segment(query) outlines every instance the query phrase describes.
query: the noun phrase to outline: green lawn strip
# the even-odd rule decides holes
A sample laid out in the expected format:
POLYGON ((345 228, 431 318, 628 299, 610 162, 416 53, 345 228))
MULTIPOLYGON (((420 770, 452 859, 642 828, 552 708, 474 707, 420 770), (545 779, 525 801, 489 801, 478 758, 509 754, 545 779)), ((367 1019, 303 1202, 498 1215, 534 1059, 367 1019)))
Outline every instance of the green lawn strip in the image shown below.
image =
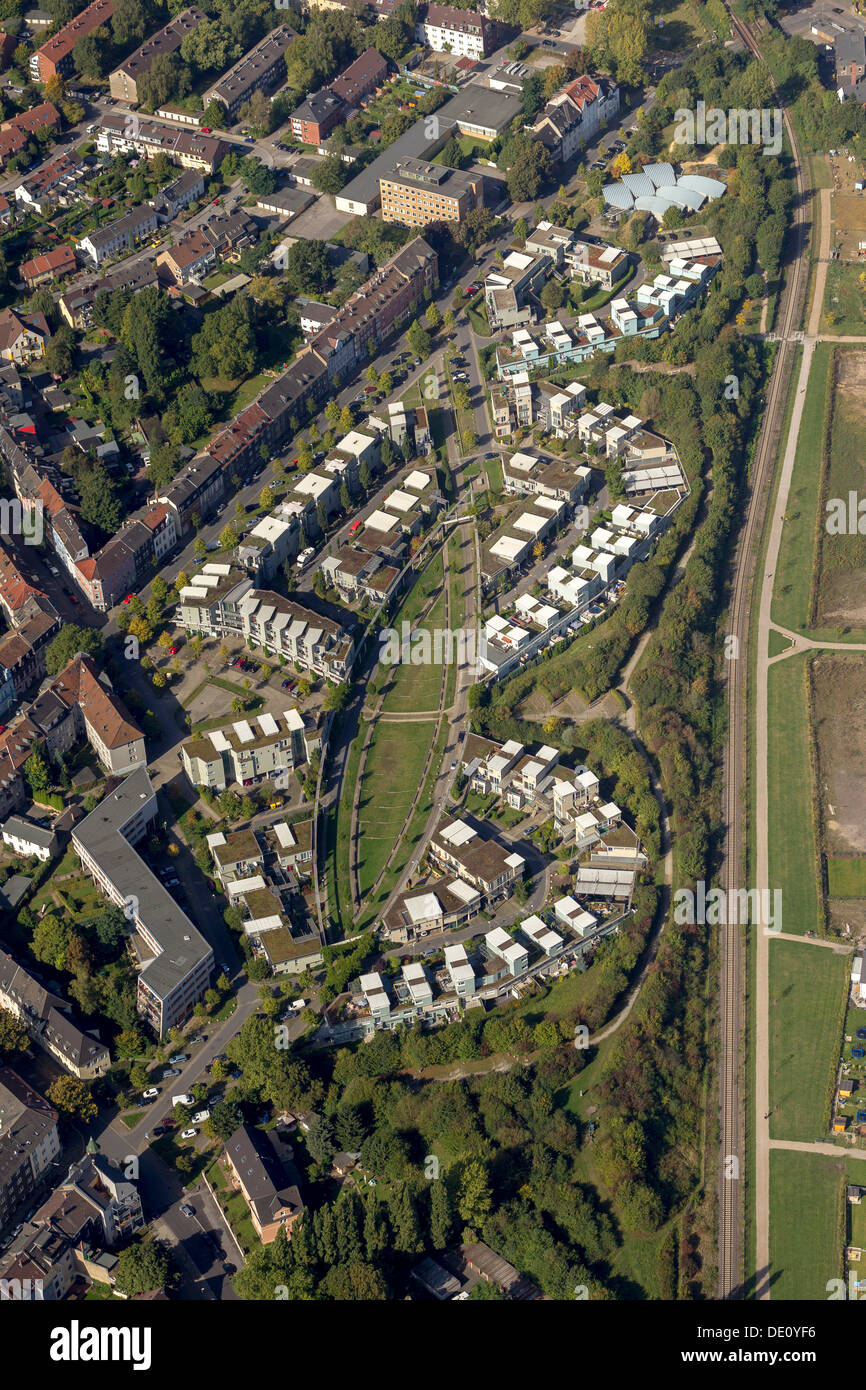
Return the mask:
MULTIPOLYGON (((421 794, 398 851, 384 876, 375 902, 365 903, 365 910, 356 926, 356 930, 363 930, 373 922, 396 884, 415 846, 423 835, 433 804, 433 790, 441 765, 445 747, 449 734, 448 721, 443 721, 436 742, 421 794)), ((432 723, 424 725, 416 725, 410 727, 432 729, 432 723)))
MULTIPOLYGON (((352 799, 350 794, 341 797, 331 805, 327 826, 327 866, 330 872, 328 900, 330 916, 338 925, 342 925, 342 909, 346 909, 350 921, 352 899, 349 868, 352 799)), ((362 748, 368 725, 362 721, 349 753, 345 772, 344 787, 352 790, 357 783, 362 748)))
POLYGON ((366 897, 396 843, 420 782, 432 739, 433 721, 415 723, 378 724, 369 745, 362 778, 359 820, 359 886, 362 896, 366 897))
POLYGON ((121 1116, 122 1121, 127 1128, 132 1129, 138 1124, 143 1117, 145 1112, 141 1111, 136 1111, 121 1116))
POLYGON ((490 500, 495 505, 501 500, 503 485, 503 478, 501 462, 498 455, 491 459, 487 459, 484 465, 487 475, 490 500))
POLYGON ((781 633, 771 628, 769 635, 768 651, 771 658, 791 648, 792 644, 791 640, 781 633))
POLYGON ((847 996, 849 958, 826 948, 786 941, 771 941, 769 969, 771 1138, 809 1142, 828 1135, 847 996))
POLYGON ((253 1226, 245 1200, 240 1192, 232 1189, 219 1165, 217 1160, 206 1170, 206 1176, 213 1189, 221 1209, 245 1254, 261 1244, 253 1226))
POLYGON ((438 710, 442 679, 442 662, 446 657, 445 623, 446 604, 444 591, 437 598, 424 621, 414 628, 413 633, 428 634, 429 640, 422 646, 423 639, 412 641, 409 652, 410 661, 402 661, 392 669, 390 685, 381 707, 381 713, 403 713, 438 710), (413 653, 418 659, 417 665, 412 659, 413 653), (438 645, 435 638, 437 631, 439 635, 438 645), (429 660, 422 661, 420 658, 429 656, 429 660))
POLYGON ((814 828, 810 746, 807 712, 805 656, 799 654, 771 667, 768 674, 768 798, 769 888, 782 891, 783 930, 798 934, 822 928, 823 919, 819 902, 817 861, 814 828))
POLYGON ((794 462, 780 549, 775 575, 771 615, 774 622, 791 630, 806 630, 809 616, 812 571, 815 558, 816 520, 820 491, 820 465, 824 415, 828 400, 828 382, 832 359, 832 346, 820 343, 816 348, 810 371, 794 462))
POLYGON ((824 1155, 775 1150, 770 1152, 770 1264, 772 1301, 799 1300, 825 1301, 828 1296, 828 1282, 841 1276, 845 1224, 844 1206, 847 1169, 856 1167, 856 1160, 847 1165, 843 1154, 837 1158, 824 1155))
POLYGON ((835 898, 866 898, 866 857, 856 858, 827 858, 828 885, 829 895, 835 898))

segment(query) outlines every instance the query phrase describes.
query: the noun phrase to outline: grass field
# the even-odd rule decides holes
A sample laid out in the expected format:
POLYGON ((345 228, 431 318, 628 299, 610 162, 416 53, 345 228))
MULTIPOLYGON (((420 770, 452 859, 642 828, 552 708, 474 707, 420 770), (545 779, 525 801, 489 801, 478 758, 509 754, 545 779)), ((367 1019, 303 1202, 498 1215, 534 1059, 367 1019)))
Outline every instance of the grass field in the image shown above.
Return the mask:
POLYGON ((844 335, 866 335, 866 297, 860 278, 865 266, 836 261, 829 263, 820 332, 844 335))
POLYGON ((359 885, 362 897, 366 897, 397 841, 414 796, 420 784, 434 729, 433 721, 414 723, 387 723, 379 721, 368 749, 362 780, 359 820, 359 885))
POLYGON ((775 576, 771 617, 776 623, 791 630, 805 630, 809 615, 811 578, 815 552, 815 522, 820 492, 820 452, 829 373, 832 359, 832 346, 820 343, 815 351, 810 372, 796 452, 780 551, 775 576))
POLYGON ((789 650, 792 644, 790 639, 783 634, 771 628, 769 635, 768 650, 771 658, 787 650, 789 650))
MULTIPOLYGON (((410 661, 402 661, 394 668, 389 687, 382 704, 382 713, 428 712, 438 710, 442 681, 442 662, 434 660, 413 665, 410 661)), ((436 600, 424 621, 412 630, 418 633, 428 633, 430 637, 430 652, 435 658, 436 652, 433 642, 435 633, 444 631, 446 623, 446 600, 443 592, 436 600)), ((409 654, 411 658, 413 648, 421 656, 425 655, 424 647, 413 645, 409 654)))
POLYGON ((849 859, 827 858, 829 896, 841 898, 866 898, 866 857, 849 859))
POLYGON ((798 655, 770 667, 768 678, 768 789, 769 887, 782 891, 783 931, 799 934, 820 928, 822 920, 819 905, 817 866, 814 832, 804 656, 798 655))
POLYGON ((848 959, 828 949, 783 940, 770 943, 770 1066, 771 1138, 811 1141, 826 1134, 830 1117, 828 1107, 837 1068, 847 996, 848 959))
POLYGON ((828 1281, 841 1276, 846 1163, 844 1158, 776 1150, 770 1153, 770 1237, 771 1297, 774 1303, 785 1299, 826 1301, 828 1281))

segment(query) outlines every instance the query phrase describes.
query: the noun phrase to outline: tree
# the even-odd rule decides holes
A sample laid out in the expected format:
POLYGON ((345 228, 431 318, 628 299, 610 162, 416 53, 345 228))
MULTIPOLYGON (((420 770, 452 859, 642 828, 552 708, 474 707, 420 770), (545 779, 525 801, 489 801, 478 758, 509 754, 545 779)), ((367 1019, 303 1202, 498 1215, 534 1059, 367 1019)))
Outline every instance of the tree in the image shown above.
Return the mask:
POLYGON ((103 649, 103 638, 96 629, 84 628, 71 624, 63 627, 47 648, 45 658, 47 675, 52 676, 58 674, 79 652, 92 658, 99 665, 103 649))
POLYGON ((416 318, 410 326, 407 336, 408 342, 413 351, 422 361, 430 355, 431 344, 429 335, 424 329, 416 318))
POLYGON ((509 195, 513 202, 526 202, 535 199, 550 173, 551 160, 548 150, 538 141, 526 140, 509 170, 506 180, 509 195))
POLYGON ((318 165, 313 173, 312 178, 313 185, 320 191, 335 196, 344 186, 349 176, 349 166, 337 155, 327 155, 318 165))
POLYGON ((13 1053, 26 1051, 29 1047, 29 1037, 26 1030, 11 1011, 0 1008, 0 1056, 7 1060, 13 1053))
POLYGON ((545 100, 544 82, 539 73, 529 73, 522 83, 521 90, 521 104, 526 122, 531 122, 540 109, 544 106, 545 100))
POLYGON ((216 1103, 211 1109, 209 1123, 217 1137, 226 1143, 233 1133, 234 1134, 243 1121, 243 1115, 240 1107, 235 1101, 222 1101, 216 1103))
POLYGON ((442 317, 438 308, 435 303, 431 302, 428 306, 425 312, 425 317, 426 321, 430 327, 434 331, 440 327, 442 322, 442 317))
POLYGON ((440 1178, 433 1183, 431 1195, 430 1230, 431 1242, 436 1250, 448 1249, 453 1237, 453 1212, 446 1182, 440 1178))
POLYGON ((169 1283, 171 1266, 168 1253, 148 1230, 144 1235, 138 1237, 119 1254, 116 1275, 117 1288, 129 1297, 162 1289, 169 1283))
POLYGON ((319 240, 299 240, 289 248, 286 258, 285 272, 286 282, 291 290, 296 293, 319 295, 326 293, 332 284, 332 273, 326 243, 319 240))
POLYGON ((96 1117, 98 1108, 92 1097, 89 1084, 73 1076, 64 1076, 57 1079, 47 1090, 47 1097, 57 1109, 72 1116, 76 1116, 83 1121, 89 1121, 96 1117))
POLYGON ((36 927, 31 940, 31 949, 36 959, 57 970, 66 969, 67 955, 71 933, 66 923, 52 913, 42 917, 36 927))
POLYGON ((233 549, 238 543, 238 536, 237 532, 231 524, 227 524, 220 533, 219 541, 220 545, 223 549, 233 549))
POLYGON ((476 1230, 481 1229, 490 1213, 492 1205, 492 1196, 486 1166, 480 1159, 473 1159, 466 1164, 461 1175, 458 1193, 458 1211, 461 1219, 476 1230))
POLYGON ((48 766, 39 744, 37 744, 24 764, 24 775, 34 797, 40 792, 48 790, 51 785, 51 778, 48 766))

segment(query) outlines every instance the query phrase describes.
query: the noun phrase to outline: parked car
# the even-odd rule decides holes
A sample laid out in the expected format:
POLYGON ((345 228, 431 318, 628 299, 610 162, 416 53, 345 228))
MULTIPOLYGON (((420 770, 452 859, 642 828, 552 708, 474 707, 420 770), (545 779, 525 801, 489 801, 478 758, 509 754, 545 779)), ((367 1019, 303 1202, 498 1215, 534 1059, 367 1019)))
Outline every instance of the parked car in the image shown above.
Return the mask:
POLYGON ((348 534, 352 535, 356 534, 363 524, 362 519, 357 519, 350 525, 348 534))
POLYGON ((195 1215, 195 1209, 191 1204, 183 1203, 180 1207, 180 1211, 185 1217, 190 1218, 195 1215))
POLYGON ((189 1058, 188 1054, 182 1053, 178 1053, 170 1056, 169 1061, 170 1065, 174 1066, 186 1062, 189 1058))
POLYGON ((159 1091, 157 1087, 150 1087, 143 1091, 142 1096, 143 1100, 152 1100, 158 1097, 159 1091))
POLYGON ((180 1070, 176 1068, 167 1068, 163 1073, 163 1079, 172 1078, 180 1075, 180 1070))
POLYGON ((182 1131, 181 1136, 182 1139, 189 1139, 195 1137, 198 1133, 198 1129, 191 1127, 182 1131))

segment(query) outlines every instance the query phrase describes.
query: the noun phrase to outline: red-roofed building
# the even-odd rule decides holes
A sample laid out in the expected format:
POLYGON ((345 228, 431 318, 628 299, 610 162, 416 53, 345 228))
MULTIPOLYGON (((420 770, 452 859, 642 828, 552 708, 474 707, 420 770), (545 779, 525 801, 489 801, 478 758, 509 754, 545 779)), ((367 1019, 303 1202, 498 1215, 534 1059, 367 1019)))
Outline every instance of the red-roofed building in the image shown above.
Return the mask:
POLYGON ((68 246, 63 246, 47 253, 39 255, 21 264, 20 273, 29 289, 56 278, 74 272, 77 265, 74 253, 68 246))
POLYGON ((114 10, 113 0, 92 0, 91 4, 78 14, 30 56, 30 72, 34 80, 45 82, 52 76, 69 74, 73 65, 73 49, 77 41, 100 27, 107 27, 114 10))
POLYGON ((12 156, 24 148, 30 138, 35 136, 37 131, 45 127, 50 127, 56 131, 60 125, 60 114, 51 102, 44 102, 14 117, 0 126, 0 166, 4 167, 12 156))

